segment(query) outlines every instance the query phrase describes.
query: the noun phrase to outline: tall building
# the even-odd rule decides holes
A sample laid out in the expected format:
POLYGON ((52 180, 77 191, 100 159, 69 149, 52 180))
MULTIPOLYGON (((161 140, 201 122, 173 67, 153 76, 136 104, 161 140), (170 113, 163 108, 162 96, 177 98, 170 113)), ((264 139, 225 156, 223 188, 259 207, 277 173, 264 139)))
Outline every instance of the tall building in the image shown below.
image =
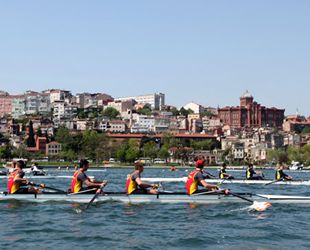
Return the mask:
POLYGON ((165 106, 165 94, 161 93, 156 94, 156 93, 154 94, 145 95, 133 96, 129 97, 115 98, 114 101, 123 101, 132 99, 136 101, 139 105, 141 103, 150 104, 152 109, 162 110, 161 109, 164 104, 165 106))
POLYGON ((253 102, 253 97, 247 90, 240 98, 240 106, 234 107, 230 107, 218 108, 218 116, 222 124, 231 126, 236 128, 241 127, 282 127, 284 116, 285 109, 278 109, 274 107, 270 108, 266 108, 265 106, 262 106, 256 102, 253 102))

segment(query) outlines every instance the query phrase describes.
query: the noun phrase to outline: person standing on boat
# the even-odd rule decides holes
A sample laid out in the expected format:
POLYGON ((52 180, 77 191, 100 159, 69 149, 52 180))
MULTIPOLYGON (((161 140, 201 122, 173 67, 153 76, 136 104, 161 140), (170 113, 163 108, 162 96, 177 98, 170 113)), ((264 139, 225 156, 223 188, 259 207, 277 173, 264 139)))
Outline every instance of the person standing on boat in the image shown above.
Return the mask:
POLYGON ((253 164, 249 164, 249 165, 246 171, 246 176, 247 180, 262 180, 264 179, 264 175, 262 171, 254 171, 253 166, 253 164), (254 174, 259 174, 262 176, 254 176, 254 174))
POLYGON ((99 188, 106 185, 108 181, 107 180, 101 181, 96 180, 87 176, 85 173, 85 171, 87 171, 89 167, 89 163, 87 160, 83 159, 80 162, 80 170, 76 172, 75 173, 72 179, 71 188, 72 192, 75 193, 82 191, 84 191, 91 190, 91 191, 87 192, 88 193, 95 193, 96 191, 97 190, 92 190, 91 189, 95 188, 99 188), (85 188, 83 187, 83 183, 87 185, 87 187, 85 188))
POLYGON ((233 176, 226 173, 226 163, 223 163, 223 164, 219 173, 219 178, 222 179, 234 179, 234 178, 233 176))
POLYGON ((282 164, 281 164, 278 169, 275 175, 275 179, 285 179, 290 180, 288 179, 292 179, 294 178, 284 173, 283 170, 284 168, 282 164))
POLYGON ((19 193, 20 194, 33 193, 40 194, 42 193, 38 188, 34 187, 23 188, 20 186, 25 186, 31 184, 29 185, 34 185, 34 183, 33 182, 29 182, 28 179, 24 178, 25 173, 24 173, 23 169, 25 166, 25 165, 24 161, 20 160, 16 162, 16 168, 9 176, 7 186, 10 194, 15 194, 19 193))
POLYGON ((149 184, 145 182, 142 181, 141 178, 140 174, 143 172, 144 168, 143 163, 142 163, 138 161, 134 165, 136 171, 131 174, 128 178, 126 185, 127 194, 156 194, 158 193, 155 189, 159 188, 157 184, 149 184), (154 190, 150 190, 146 188, 150 188, 151 186, 153 189, 154 190))
POLYGON ((195 193, 199 193, 209 191, 215 191, 219 190, 219 187, 216 185, 212 185, 207 183, 204 178, 203 173, 204 161, 202 160, 197 160, 196 163, 196 170, 190 173, 187 179, 186 187, 187 189, 187 193, 190 195, 195 193), (198 185, 201 186, 205 187, 207 189, 202 190, 198 190, 198 185))

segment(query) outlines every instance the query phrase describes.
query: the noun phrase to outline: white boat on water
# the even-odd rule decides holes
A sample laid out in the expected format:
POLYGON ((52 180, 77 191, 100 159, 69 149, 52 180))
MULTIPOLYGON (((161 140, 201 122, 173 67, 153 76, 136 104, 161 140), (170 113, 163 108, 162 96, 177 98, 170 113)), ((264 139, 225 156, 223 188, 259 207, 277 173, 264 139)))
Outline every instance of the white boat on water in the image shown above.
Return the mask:
MULTIPOLYGON (((236 179, 229 179, 225 180, 216 178, 214 179, 204 179, 209 183, 213 183, 234 184, 267 184, 269 183, 279 185, 310 185, 310 180, 285 180, 279 181, 272 183, 270 182, 276 181, 271 179, 257 180, 236 179)), ((187 177, 172 178, 156 178, 144 177, 143 176, 142 181, 149 182, 185 182, 187 181, 187 177)))
POLYGON ((289 169, 292 170, 303 170, 303 165, 299 165, 301 164, 297 161, 292 161, 290 166, 289 169))
MULTIPOLYGON (((147 194, 136 194, 128 195, 123 192, 107 192, 104 194, 100 194, 94 202, 107 202, 138 203, 185 203, 208 204, 233 203, 240 203, 248 202, 243 199, 229 194, 213 194, 189 195, 185 193, 177 192, 161 192, 157 195, 147 194)), ((5 192, 0 192, 0 201, 10 200, 8 201, 16 200, 34 202, 58 201, 76 203, 88 203, 93 198, 94 194, 61 194, 57 193, 43 194, 8 194, 5 192)), ((247 193, 235 193, 240 196, 258 202, 264 202, 288 204, 294 203, 299 204, 310 204, 310 197, 300 196, 270 195, 266 195, 247 193)))

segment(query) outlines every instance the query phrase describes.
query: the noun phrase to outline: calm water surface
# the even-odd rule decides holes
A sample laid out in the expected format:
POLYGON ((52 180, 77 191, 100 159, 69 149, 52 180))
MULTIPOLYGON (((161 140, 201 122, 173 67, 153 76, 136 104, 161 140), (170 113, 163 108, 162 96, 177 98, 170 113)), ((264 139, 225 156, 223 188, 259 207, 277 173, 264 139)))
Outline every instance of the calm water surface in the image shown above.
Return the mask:
MULTIPOLYGON (((207 205, 183 204, 148 204, 98 203, 92 204, 88 210, 82 213, 78 212, 86 205, 76 204, 51 202, 41 203, 9 201, 0 202, 1 219, 0 224, 0 249, 81 249, 85 248, 92 249, 232 249, 310 249, 310 223, 309 217, 310 205, 286 205, 275 204, 264 212, 250 211, 248 203, 207 205)), ((309 186, 272 185, 265 186, 237 184, 231 185, 223 184, 222 186, 236 192, 243 191, 256 193, 271 194, 303 195, 310 196, 309 186)), ((99 179, 107 179, 109 182, 105 191, 125 191, 126 175, 132 173, 133 169, 107 169, 107 171, 89 171, 87 175, 92 175, 99 179)), ((161 169, 146 169, 141 176, 148 177, 181 177, 189 175, 183 169, 173 172, 161 169)), ((35 180, 37 183, 41 182, 60 189, 66 189, 70 187, 70 178, 49 179, 35 180)), ((185 191, 185 183, 165 183, 166 190, 185 191)), ((310 172, 287 172, 296 179, 310 179, 310 172)), ((71 176, 75 172, 65 171, 49 170, 50 175, 71 176)), ((6 179, 0 179, 0 190, 6 191, 6 179)), ((275 172, 271 170, 264 170, 266 177, 273 178, 275 172)), ((229 172, 236 177, 243 177, 245 172, 229 172)), ((208 171, 218 176, 217 169, 212 169, 208 171)))

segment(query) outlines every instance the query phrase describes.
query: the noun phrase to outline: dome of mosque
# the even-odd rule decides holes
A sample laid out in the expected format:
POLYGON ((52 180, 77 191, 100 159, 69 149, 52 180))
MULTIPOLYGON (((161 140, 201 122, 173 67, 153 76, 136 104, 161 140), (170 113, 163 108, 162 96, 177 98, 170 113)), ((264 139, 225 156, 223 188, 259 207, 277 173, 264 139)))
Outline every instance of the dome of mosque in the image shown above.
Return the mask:
POLYGON ((240 98, 253 98, 253 97, 248 91, 247 89, 242 95, 240 98))

